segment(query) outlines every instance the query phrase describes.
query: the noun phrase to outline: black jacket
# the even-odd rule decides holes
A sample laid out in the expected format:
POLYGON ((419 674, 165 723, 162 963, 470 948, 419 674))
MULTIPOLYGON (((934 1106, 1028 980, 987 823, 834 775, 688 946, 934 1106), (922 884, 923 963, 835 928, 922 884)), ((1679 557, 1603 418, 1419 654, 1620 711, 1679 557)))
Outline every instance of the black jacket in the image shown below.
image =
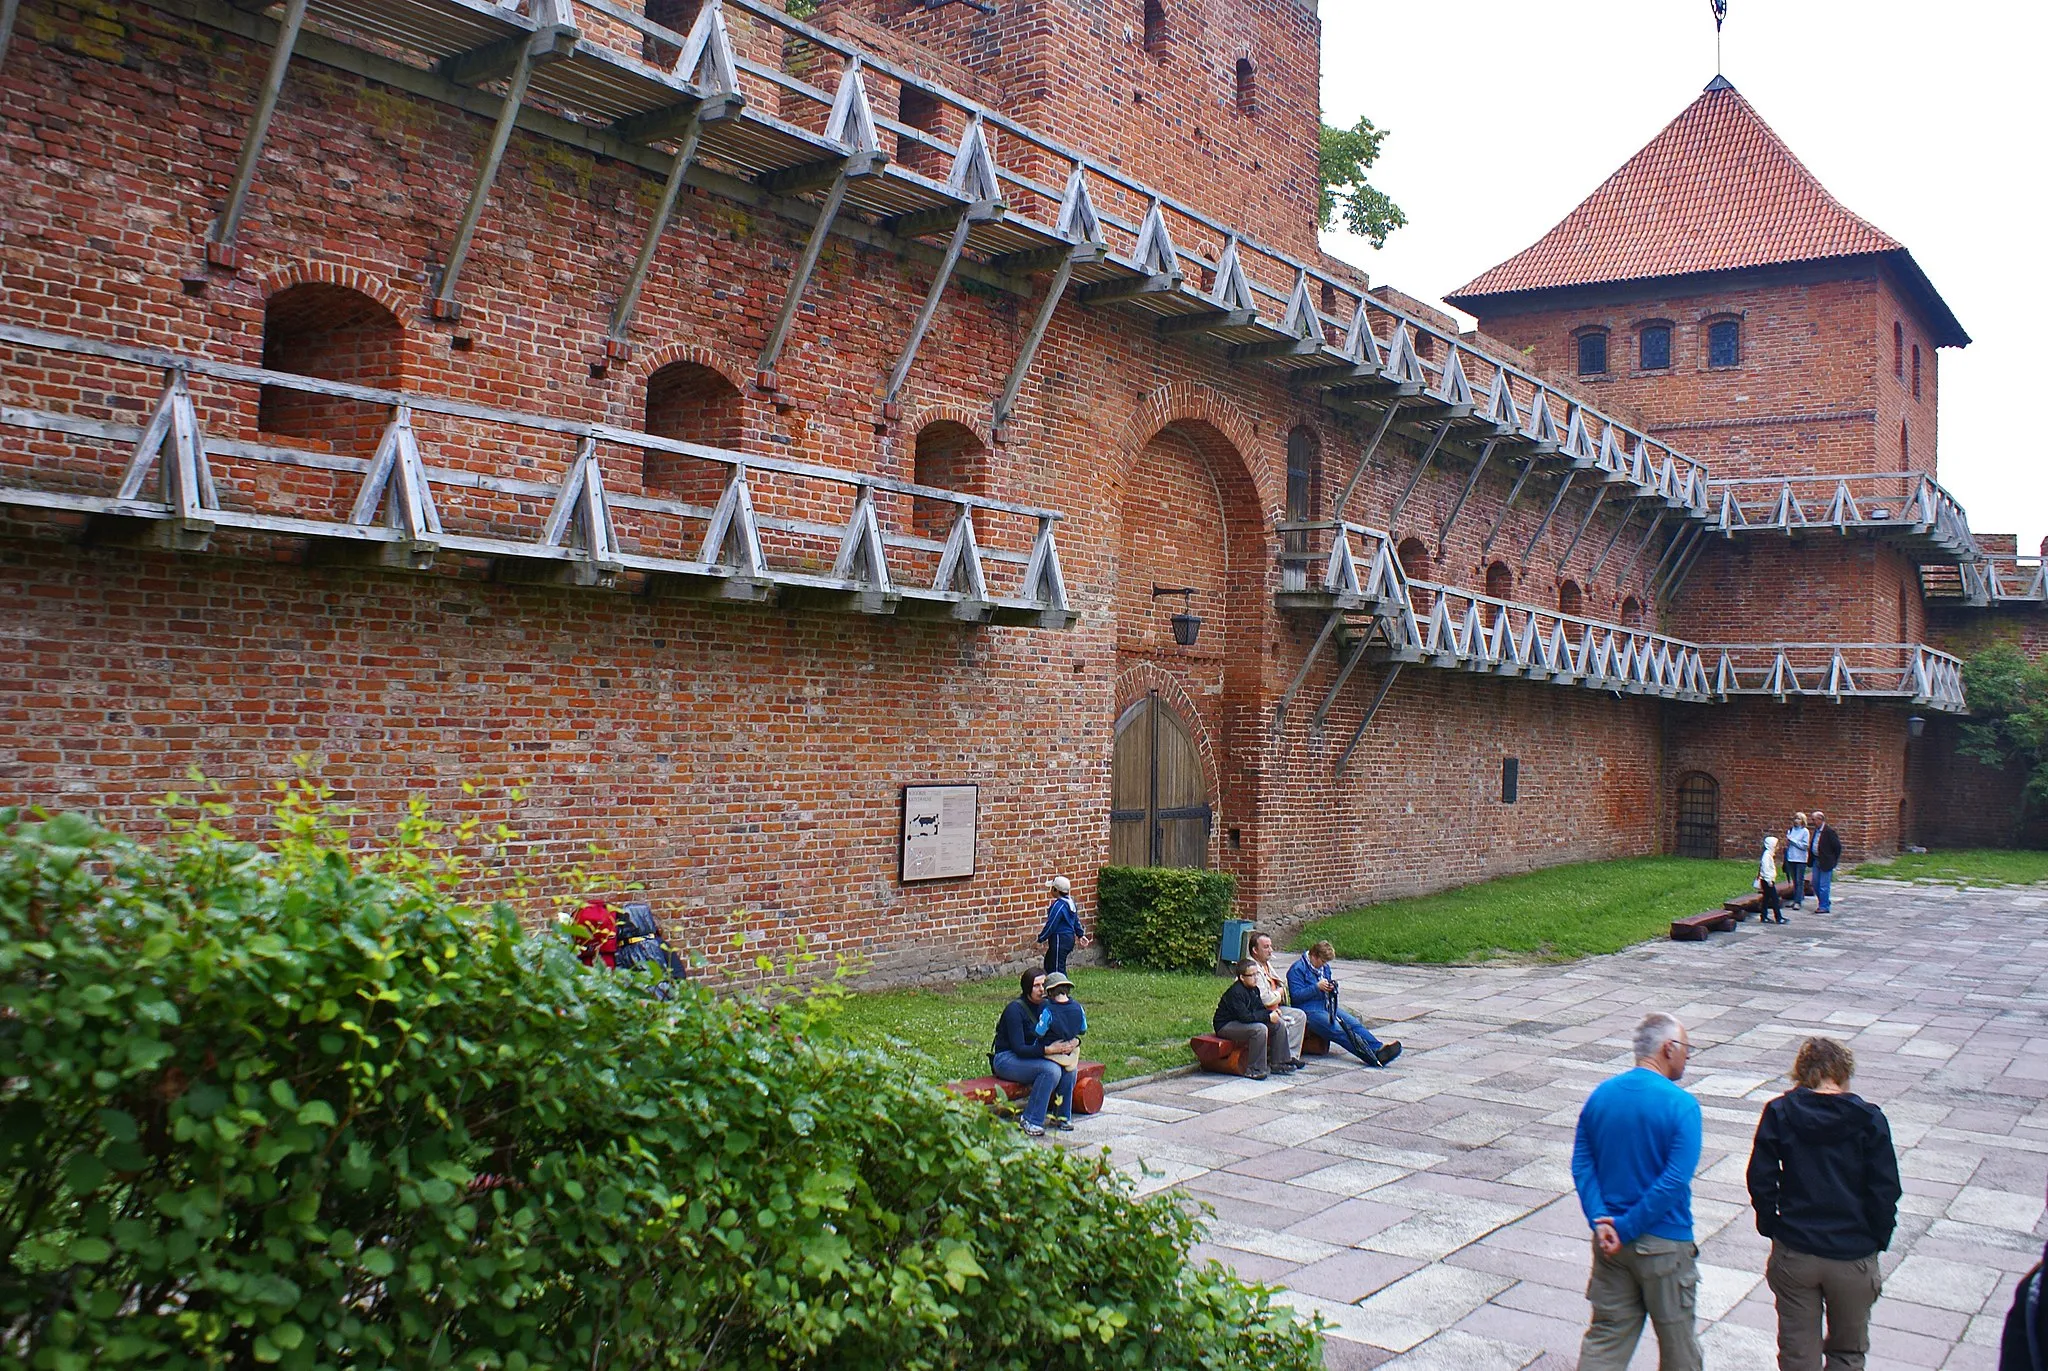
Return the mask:
POLYGON ((1830 1259, 1859 1260, 1887 1248, 1893 1235, 1902 1188, 1888 1123, 1882 1111, 1852 1093, 1826 1094, 1799 1087, 1767 1103, 1757 1129, 1746 1177, 1759 1233, 1798 1251, 1830 1259))
POLYGON ((1812 863, 1815 869, 1830 872, 1836 869, 1842 856, 1842 844, 1838 832, 1830 825, 1825 825, 1814 837, 1812 849, 1812 863))
POLYGON ((2044 1266, 2038 1266, 2021 1278, 2017 1286, 2013 1303, 2004 1325, 1998 1371, 2042 1371, 2048 1364, 2048 1291, 2035 1290, 2036 1282, 2044 1279, 2043 1272, 2048 1263, 2048 1249, 2044 1249, 2044 1266))
POLYGON ((1220 1033, 1225 1025, 1233 1023, 1258 1024, 1270 1024, 1271 1010, 1264 1004, 1260 990, 1237 980, 1222 995, 1213 1018, 1213 1030, 1220 1033))

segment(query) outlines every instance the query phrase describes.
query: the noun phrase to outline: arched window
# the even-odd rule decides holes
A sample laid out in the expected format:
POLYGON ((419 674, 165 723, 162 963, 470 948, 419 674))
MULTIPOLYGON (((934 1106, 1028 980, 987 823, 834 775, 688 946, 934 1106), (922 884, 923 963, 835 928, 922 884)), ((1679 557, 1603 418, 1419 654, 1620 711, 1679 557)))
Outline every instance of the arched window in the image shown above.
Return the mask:
POLYGON ((1256 91, 1254 66, 1248 57, 1241 57, 1236 61, 1235 76, 1236 103, 1239 112, 1248 116, 1256 113, 1256 91))
POLYGON ((1558 607, 1561 613, 1577 616, 1583 612, 1583 595, 1580 585, 1575 581, 1567 578, 1560 586, 1558 592, 1558 607))
POLYGON ((1155 55, 1162 54, 1166 40, 1166 14, 1163 0, 1145 0, 1143 8, 1143 43, 1146 51, 1155 55))
POLYGON ((1641 601, 1632 595, 1623 600, 1620 610, 1620 621, 1623 626, 1630 628, 1639 628, 1643 626, 1644 615, 1641 601))
POLYGON ((1711 369, 1733 368, 1740 365, 1741 355, 1739 321, 1731 319, 1722 319, 1710 324, 1708 330, 1708 364, 1711 369))
MULTIPOLYGON (((1485 594, 1493 599, 1506 600, 1512 597, 1514 586, 1513 572, 1505 561, 1496 560, 1487 567, 1485 579, 1485 594)), ((1482 620, 1490 628, 1496 623, 1500 612, 1499 607, 1485 602, 1482 606, 1482 620)))
POLYGON ((1710 859, 1719 857, 1718 818, 1718 785, 1713 776, 1695 771, 1681 778, 1677 792, 1675 852, 1677 856, 1710 859))
MULTIPOLYGON (((644 0, 643 13, 646 19, 669 29, 680 35, 687 36, 697 19, 703 0, 644 0)), ((650 35, 642 35, 642 60, 665 71, 672 68, 682 52, 678 45, 650 35)))
MULTIPOLYGON (((938 137, 942 134, 942 107, 938 97, 913 85, 903 84, 899 91, 898 122, 920 132, 938 137)), ((899 165, 928 176, 936 176, 944 171, 947 154, 911 135, 898 133, 896 159, 899 165)))
MULTIPOLYGON (((744 401, 738 389, 718 371, 692 361, 675 361, 660 368, 648 377, 645 410, 645 431, 653 435, 732 450, 741 448, 745 421, 744 401)), ((727 467, 705 459, 649 449, 643 453, 642 484, 647 491, 707 507, 715 504, 731 475, 727 467)))
POLYGON ((1577 340, 1577 373, 1584 376, 1606 375, 1608 369, 1608 332, 1604 329, 1590 329, 1579 334, 1577 340))
MULTIPOLYGON (((402 386, 403 330, 398 320, 381 302, 348 287, 313 282, 291 285, 271 295, 265 303, 262 362, 266 369, 390 389, 402 386)), ((264 386, 258 394, 258 427, 261 432, 320 442, 337 451, 372 451, 391 417, 387 406, 308 393, 279 386, 264 386)))
MULTIPOLYGON (((972 430, 954 421, 937 421, 924 427, 918 435, 915 449, 913 479, 916 484, 971 494, 983 493, 986 450, 972 430)), ((922 536, 942 540, 950 535, 961 506, 931 497, 918 496, 912 499, 912 529, 922 536)))
POLYGON ((1918 400, 1922 398, 1922 364, 1920 347, 1917 343, 1912 346, 1912 394, 1914 399, 1918 400))
POLYGON ((1894 348, 1894 370, 1895 378, 1904 380, 1904 355, 1903 328, 1900 322, 1895 321, 1893 334, 1894 348))
POLYGON ((1320 443, 1313 429, 1304 423, 1291 430, 1288 436, 1286 506, 1289 521, 1308 521, 1317 518, 1319 507, 1321 467, 1320 443))
POLYGON ((1669 369, 1672 363, 1672 329, 1668 323, 1653 323, 1644 325, 1639 334, 1639 368, 1643 370, 1658 370, 1669 369))
POLYGON ((1908 421, 1902 417, 1899 423, 1899 444, 1900 462, 1903 467, 1909 467, 1910 461, 1909 434, 1908 421))

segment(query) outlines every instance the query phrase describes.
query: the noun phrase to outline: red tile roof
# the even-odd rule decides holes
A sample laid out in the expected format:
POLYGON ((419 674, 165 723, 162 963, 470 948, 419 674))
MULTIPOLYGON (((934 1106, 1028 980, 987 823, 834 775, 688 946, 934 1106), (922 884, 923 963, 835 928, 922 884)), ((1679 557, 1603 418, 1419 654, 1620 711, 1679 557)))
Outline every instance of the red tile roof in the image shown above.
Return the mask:
POLYGON ((1491 297, 1585 285, 1632 281, 1882 254, 1902 270, 1910 292, 1927 308, 1939 341, 1959 345, 1969 340, 1902 244, 1838 203, 1727 80, 1718 76, 1696 100, 1538 242, 1444 298, 1466 310, 1491 297))

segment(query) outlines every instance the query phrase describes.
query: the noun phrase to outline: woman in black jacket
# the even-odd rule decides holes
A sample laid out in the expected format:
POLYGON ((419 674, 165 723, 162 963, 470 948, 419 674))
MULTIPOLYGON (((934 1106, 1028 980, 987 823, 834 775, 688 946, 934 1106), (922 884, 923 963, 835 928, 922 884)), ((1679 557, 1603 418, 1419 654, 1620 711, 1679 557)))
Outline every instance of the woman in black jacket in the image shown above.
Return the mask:
POLYGON ((1746 1176, 1759 1232, 1773 1243, 1765 1275, 1776 1297, 1780 1371, 1821 1371, 1824 1356, 1828 1367, 1860 1367, 1869 1346, 1869 1311, 1882 1290, 1878 1255, 1890 1244, 1902 1188, 1888 1124, 1881 1110, 1846 1089, 1855 1068, 1851 1049, 1830 1038, 1809 1038, 1799 1050, 1792 1073, 1795 1088, 1767 1103, 1759 1123, 1746 1176))
POLYGON ((1055 1129, 1071 1130, 1070 1116, 1075 1074, 1047 1057, 1048 1052, 1070 1051, 1079 1045, 1072 1040, 1045 1042, 1037 1038, 1036 1025, 1045 1000, 1043 971, 1025 971, 1020 978, 1020 995, 1005 1006, 995 1031, 990 1055, 991 1073, 998 1078, 1032 1087, 1021 1114, 1020 1125, 1027 1136, 1043 1136, 1047 1125, 1049 1107, 1055 1096, 1060 1100, 1060 1113, 1052 1118, 1055 1129))
POLYGON ((1290 1061, 1288 1040, 1277 1011, 1265 1005, 1260 984, 1260 968, 1254 960, 1246 959, 1237 964, 1237 981, 1222 995, 1211 1023, 1216 1034, 1244 1046, 1244 1074, 1254 1079, 1265 1079, 1272 1071, 1289 1072, 1298 1069, 1298 1064, 1290 1061))

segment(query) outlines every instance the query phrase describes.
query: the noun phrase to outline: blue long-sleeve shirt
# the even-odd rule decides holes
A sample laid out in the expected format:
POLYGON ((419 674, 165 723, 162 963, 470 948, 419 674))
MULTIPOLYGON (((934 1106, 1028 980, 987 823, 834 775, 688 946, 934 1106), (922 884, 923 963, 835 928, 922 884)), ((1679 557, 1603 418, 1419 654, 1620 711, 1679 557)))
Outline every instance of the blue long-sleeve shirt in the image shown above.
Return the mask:
POLYGON ((1034 941, 1047 943, 1058 935, 1079 939, 1083 934, 1081 922, 1070 897, 1061 894, 1051 902, 1042 931, 1034 941))
POLYGON ((999 1019, 992 1045, 992 1054, 1008 1052, 1023 1058, 1042 1058, 1044 1054, 1043 1046, 1034 1029, 1037 1016, 1035 1007, 1020 998, 1013 998, 1005 1007, 999 1019))
POLYGON ((1084 1008, 1079 1001, 1070 998, 1064 1002, 1050 998, 1036 1020, 1035 1033, 1043 1042, 1056 1042, 1079 1038, 1087 1033, 1087 1021, 1084 1008))
POLYGON ((1640 1066, 1599 1085, 1587 1100, 1577 1122, 1572 1168, 1576 1188, 1588 1223, 1609 1217, 1624 1245, 1644 1236, 1689 1242, 1693 1237, 1690 1185, 1701 1154, 1701 1111, 1697 1100, 1659 1073, 1640 1066))
POLYGON ((1318 972, 1304 953, 1290 968, 1287 975, 1287 982, 1290 1002, 1295 1008, 1325 1008, 1325 996, 1318 983, 1323 980, 1329 981, 1334 987, 1337 983, 1333 965, 1327 965, 1318 972))

